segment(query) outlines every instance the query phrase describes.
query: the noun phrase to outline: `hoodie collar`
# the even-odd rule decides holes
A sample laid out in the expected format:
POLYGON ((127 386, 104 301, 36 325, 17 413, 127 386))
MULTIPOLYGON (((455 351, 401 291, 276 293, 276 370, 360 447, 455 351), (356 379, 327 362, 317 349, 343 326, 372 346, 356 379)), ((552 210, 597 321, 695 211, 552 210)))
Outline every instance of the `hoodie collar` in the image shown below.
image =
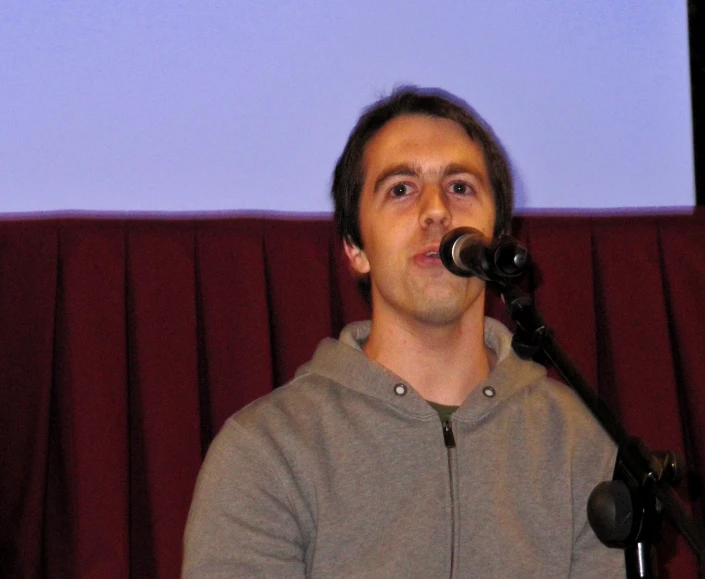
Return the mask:
MULTIPOLYGON (((370 334, 371 324, 368 320, 349 324, 342 330, 339 341, 329 338, 322 341, 316 351, 312 360, 297 372, 297 376, 304 373, 315 373, 367 396, 377 399, 396 408, 401 412, 423 420, 437 419, 437 413, 416 391, 412 385, 382 365, 367 357, 362 350, 362 346, 370 334)), ((497 363, 486 379, 471 392, 463 404, 454 415, 456 419, 466 422, 474 422, 482 419, 518 391, 546 375, 545 368, 531 361, 521 360, 511 348, 512 334, 503 324, 486 316, 484 339, 486 344, 496 355, 497 363)))

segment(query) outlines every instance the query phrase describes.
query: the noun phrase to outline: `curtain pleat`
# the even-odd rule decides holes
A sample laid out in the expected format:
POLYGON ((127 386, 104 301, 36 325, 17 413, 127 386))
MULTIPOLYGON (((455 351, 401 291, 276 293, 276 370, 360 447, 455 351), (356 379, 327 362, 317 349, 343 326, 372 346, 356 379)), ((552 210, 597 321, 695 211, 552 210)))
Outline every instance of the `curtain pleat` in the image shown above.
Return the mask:
MULTIPOLYGON (((700 477, 692 478, 693 496, 698 499, 702 510, 702 498, 705 488, 705 358, 703 351, 705 340, 705 315, 703 308, 705 293, 705 219, 693 224, 682 219, 660 224, 661 253, 664 273, 664 291, 669 313, 671 348, 675 359, 675 377, 679 386, 680 402, 680 414, 683 423, 688 463, 700 477)), ((671 418, 663 415, 663 421, 671 418)))
POLYGON ((592 232, 588 220, 537 219, 530 225, 529 249, 536 260, 534 278, 535 289, 534 294, 536 306, 553 330, 557 341, 569 355, 591 385, 598 389, 596 350, 596 338, 594 298, 592 232))
POLYGON ((331 313, 330 268, 330 222, 322 220, 298 221, 271 220, 266 222, 264 236, 267 289, 270 311, 274 383, 280 385, 293 377, 296 369, 310 358, 319 341, 332 333, 331 313))
POLYGON ((202 371, 205 375, 204 396, 208 398, 210 428, 208 436, 213 437, 228 417, 250 402, 272 390, 273 379, 269 311, 264 259, 264 221, 251 219, 234 222, 234 226, 202 227, 198 233, 198 263, 202 325, 204 338, 202 371))
MULTIPOLYGON (((683 428, 680 418, 678 396, 663 285, 657 227, 651 221, 630 223, 616 221, 594 226, 594 249, 599 291, 598 341, 601 345, 598 360, 601 393, 623 421, 630 433, 643 439, 653 451, 669 449, 682 453, 684 449, 683 428)), ((662 574, 671 577, 687 577, 695 568, 693 558, 681 538, 677 538, 668 526, 665 530, 661 558, 662 574)), ((687 489, 680 487, 681 493, 687 495, 687 489)))
POLYGON ((667 316, 659 258, 657 231, 655 227, 644 227, 637 224, 595 225, 595 258, 600 277, 602 319, 597 320, 601 338, 609 352, 609 363, 600 362, 600 379, 619 413, 632 433, 642 438, 652 447, 661 447, 682 450, 681 431, 667 316), (653 417, 661 413, 673 419, 653 429, 653 417))
POLYGON ((179 576, 183 530, 196 476, 201 462, 201 445, 195 285, 195 234, 193 228, 157 224, 130 228, 127 240, 128 352, 130 412, 130 539, 132 576, 171 578, 179 576))
MULTIPOLYGON (((101 577, 168 578, 179 576, 183 530, 199 466, 213 437, 232 413, 290 379, 324 336, 336 335, 346 322, 369 318, 369 307, 359 293, 329 219, 268 217, 227 217, 212 219, 46 219, 0 222, 0 578, 101 577)), ((705 212, 691 216, 601 217, 524 216, 515 221, 517 235, 529 247, 536 264, 534 275, 523 282, 563 347, 635 435, 642 437, 652 450, 671 449, 684 453, 696 475, 677 490, 702 518, 705 465, 705 328, 701 305, 705 298, 705 212)), ((668 526, 660 550, 662 576, 680 579, 697 576, 695 557, 668 526)), ((496 294, 489 291, 487 312, 507 323, 511 320, 496 294)))
POLYGON ((0 517, 0 576, 34 579, 41 576, 49 435, 50 398, 51 394, 57 259, 57 230, 41 223, 0 223, 0 517))
POLYGON ((52 425, 56 444, 49 450, 56 465, 49 473, 53 517, 47 519, 47 573, 53 577, 125 577, 129 568, 128 531, 128 449, 126 444, 128 432, 125 351, 124 234, 121 226, 60 229, 53 373, 53 410, 52 425), (72 562, 70 568, 64 568, 66 558, 72 562))

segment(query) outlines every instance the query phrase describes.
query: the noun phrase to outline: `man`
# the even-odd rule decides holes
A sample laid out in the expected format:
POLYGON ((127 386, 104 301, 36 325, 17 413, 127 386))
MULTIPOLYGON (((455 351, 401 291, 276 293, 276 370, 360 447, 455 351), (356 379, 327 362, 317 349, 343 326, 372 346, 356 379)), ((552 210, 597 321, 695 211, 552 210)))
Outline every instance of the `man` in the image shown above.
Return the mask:
POLYGON ((406 88, 375 104, 360 118, 336 167, 333 184, 336 223, 353 271, 365 281, 372 304, 372 320, 346 326, 339 340, 325 339, 294 380, 233 416, 212 444, 200 475, 185 535, 184 577, 367 578, 394 577, 542 577, 624 577, 622 552, 602 547, 586 521, 586 501, 594 485, 610 477, 617 451, 571 390, 546 378, 544 368, 518 358, 511 350, 511 333, 496 321, 484 318, 485 285, 479 279, 454 277, 441 264, 438 253, 441 236, 457 226, 471 226, 489 237, 510 227, 512 190, 508 162, 491 132, 471 110, 446 94, 406 88))

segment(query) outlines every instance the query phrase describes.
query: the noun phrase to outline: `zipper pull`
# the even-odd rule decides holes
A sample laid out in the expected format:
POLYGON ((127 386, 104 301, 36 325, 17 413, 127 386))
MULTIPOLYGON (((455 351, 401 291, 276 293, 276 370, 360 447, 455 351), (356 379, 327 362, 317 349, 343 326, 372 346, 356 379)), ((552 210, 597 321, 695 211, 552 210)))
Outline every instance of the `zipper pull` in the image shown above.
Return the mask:
POLYGON ((444 441, 447 448, 455 448, 456 444, 453 432, 452 427, 451 421, 447 420, 442 422, 443 430, 444 441))

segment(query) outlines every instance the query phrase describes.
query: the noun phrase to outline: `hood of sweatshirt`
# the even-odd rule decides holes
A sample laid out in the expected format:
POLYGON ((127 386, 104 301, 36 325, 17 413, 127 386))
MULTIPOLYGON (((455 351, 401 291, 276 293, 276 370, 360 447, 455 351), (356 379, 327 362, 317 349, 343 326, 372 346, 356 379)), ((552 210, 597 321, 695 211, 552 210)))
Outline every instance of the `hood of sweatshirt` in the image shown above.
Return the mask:
MULTIPOLYGON (((404 413, 423 420, 437 419, 437 413, 417 392, 411 384, 382 365, 367 357, 361 348, 370 333, 371 324, 368 320, 349 324, 342 330, 339 341, 328 337, 320 343, 311 361, 297 370, 297 377, 309 373, 316 374, 363 394, 372 397, 392 406, 404 413)), ((485 380, 472 390, 462 405, 454 414, 454 420, 469 422, 481 421, 491 415, 510 398, 546 375, 544 367, 532 361, 522 360, 511 348, 512 334, 503 324, 491 318, 485 318, 484 342, 496 355, 497 363, 485 380)))

